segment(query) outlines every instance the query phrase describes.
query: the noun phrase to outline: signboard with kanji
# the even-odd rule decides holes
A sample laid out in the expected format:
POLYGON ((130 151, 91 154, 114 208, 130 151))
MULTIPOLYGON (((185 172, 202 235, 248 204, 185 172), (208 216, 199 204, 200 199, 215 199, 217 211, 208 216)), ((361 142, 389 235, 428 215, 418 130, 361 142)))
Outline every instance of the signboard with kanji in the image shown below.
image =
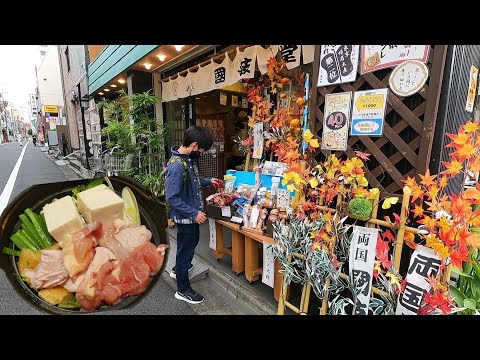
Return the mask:
POLYGON ((387 101, 388 89, 380 89, 355 92, 354 97, 352 111, 352 122, 350 135, 355 136, 382 136, 386 103, 387 101))
POLYGON ((350 115, 352 93, 350 92, 327 94, 325 97, 324 122, 321 148, 327 150, 347 150, 348 130, 350 115))
POLYGON ((430 45, 361 45, 361 74, 363 74, 382 69, 398 65, 407 60, 417 60, 424 63, 427 63, 430 45))
POLYGON ((342 83, 352 82, 356 80, 357 70, 358 65, 359 45, 321 45, 320 58, 319 74, 317 86, 325 86, 342 83))

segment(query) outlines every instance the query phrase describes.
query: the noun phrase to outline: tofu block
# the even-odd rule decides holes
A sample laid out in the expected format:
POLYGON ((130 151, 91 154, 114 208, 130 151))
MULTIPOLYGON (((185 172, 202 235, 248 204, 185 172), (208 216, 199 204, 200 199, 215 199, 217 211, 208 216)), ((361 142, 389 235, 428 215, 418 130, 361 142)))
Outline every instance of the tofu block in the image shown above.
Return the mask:
POLYGON ((70 234, 75 233, 83 229, 85 225, 73 200, 72 196, 66 196, 46 205, 43 208, 47 229, 56 241, 60 243, 64 241, 70 234))
POLYGON ((77 204, 80 212, 88 223, 96 221, 100 222, 103 224, 109 224, 119 218, 123 218, 123 214, 124 202, 122 198, 103 184, 81 192, 77 196, 77 204))

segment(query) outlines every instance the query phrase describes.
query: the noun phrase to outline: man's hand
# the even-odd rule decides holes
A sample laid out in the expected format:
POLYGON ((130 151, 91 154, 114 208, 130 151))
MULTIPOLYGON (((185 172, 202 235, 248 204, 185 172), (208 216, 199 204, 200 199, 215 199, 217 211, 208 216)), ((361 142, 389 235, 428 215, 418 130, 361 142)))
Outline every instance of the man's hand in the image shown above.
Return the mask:
POLYGON ((199 224, 203 224, 207 219, 206 214, 201 211, 199 211, 195 219, 195 222, 199 224))
POLYGON ((222 188, 223 186, 223 181, 219 179, 215 178, 212 178, 211 181, 212 186, 218 189, 218 188, 222 188))

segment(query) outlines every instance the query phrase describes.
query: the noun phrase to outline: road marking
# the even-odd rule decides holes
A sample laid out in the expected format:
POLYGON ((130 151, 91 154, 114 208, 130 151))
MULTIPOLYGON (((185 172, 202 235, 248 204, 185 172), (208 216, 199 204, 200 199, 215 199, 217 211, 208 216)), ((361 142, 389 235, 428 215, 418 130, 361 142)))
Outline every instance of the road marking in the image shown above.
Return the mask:
POLYGON ((24 147, 13 169, 9 178, 3 191, 0 195, 0 215, 1 215, 3 211, 7 206, 12 192, 14 187, 19 170, 20 167, 24 156, 25 151, 28 145, 28 142, 24 147))

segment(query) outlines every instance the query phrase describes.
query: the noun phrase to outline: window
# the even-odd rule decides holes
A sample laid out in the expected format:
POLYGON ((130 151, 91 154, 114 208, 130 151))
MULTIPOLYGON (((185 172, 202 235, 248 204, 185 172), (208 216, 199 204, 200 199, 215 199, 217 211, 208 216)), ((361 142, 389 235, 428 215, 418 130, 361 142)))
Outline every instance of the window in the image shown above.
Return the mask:
POLYGON ((67 71, 70 72, 70 63, 69 50, 68 45, 65 51, 66 60, 67 64, 67 71))

